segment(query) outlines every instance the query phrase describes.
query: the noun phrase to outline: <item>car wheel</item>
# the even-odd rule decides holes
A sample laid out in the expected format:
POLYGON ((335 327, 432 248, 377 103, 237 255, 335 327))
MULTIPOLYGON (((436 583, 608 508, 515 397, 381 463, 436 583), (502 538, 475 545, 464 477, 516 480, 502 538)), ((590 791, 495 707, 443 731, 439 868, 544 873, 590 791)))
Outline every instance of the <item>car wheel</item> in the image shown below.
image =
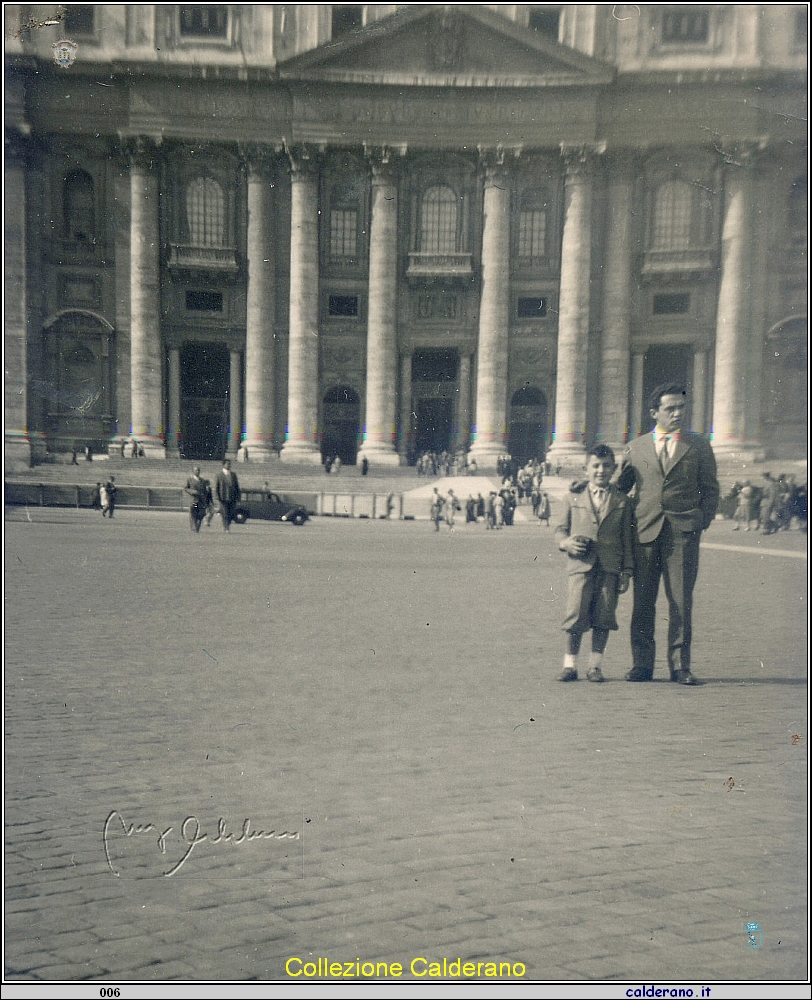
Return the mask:
POLYGON ((247 511, 241 510, 235 512, 233 520, 239 524, 244 524, 248 519, 248 515, 247 511))
POLYGON ((293 522, 296 526, 301 526, 305 523, 306 515, 301 512, 297 512, 292 518, 293 522))

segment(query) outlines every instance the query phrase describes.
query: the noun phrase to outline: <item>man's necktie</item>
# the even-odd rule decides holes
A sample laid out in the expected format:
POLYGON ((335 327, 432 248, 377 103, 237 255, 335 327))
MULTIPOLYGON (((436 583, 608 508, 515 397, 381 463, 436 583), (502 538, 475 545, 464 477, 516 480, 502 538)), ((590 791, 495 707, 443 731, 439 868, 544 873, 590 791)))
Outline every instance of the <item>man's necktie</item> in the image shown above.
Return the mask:
POLYGON ((659 443, 659 461, 662 471, 665 473, 666 468, 669 457, 669 446, 671 439, 669 435, 665 434, 660 436, 659 443))

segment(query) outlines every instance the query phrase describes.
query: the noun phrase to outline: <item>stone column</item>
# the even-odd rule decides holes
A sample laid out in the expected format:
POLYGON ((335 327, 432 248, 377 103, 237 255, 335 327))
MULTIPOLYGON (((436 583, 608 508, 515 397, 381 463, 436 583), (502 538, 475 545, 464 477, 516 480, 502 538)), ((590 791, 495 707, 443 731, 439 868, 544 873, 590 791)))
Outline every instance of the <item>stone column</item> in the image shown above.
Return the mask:
POLYGON ((591 160, 604 149, 586 145, 571 146, 563 144, 561 148, 565 163, 565 214, 561 258, 555 424, 554 439, 549 454, 554 463, 582 465, 585 449, 587 386, 587 363, 590 316, 591 221, 592 193, 591 160))
POLYGON ((4 408, 4 451, 6 471, 21 471, 31 466, 32 451, 28 431, 27 303, 26 289, 27 268, 25 156, 21 141, 7 132, 4 165, 4 245, 5 249, 4 274, 4 357, 5 379, 4 408))
POLYGON ((395 392, 398 363, 396 336, 397 268, 397 185, 391 169, 389 150, 381 150, 372 156, 372 213, 370 231, 366 388, 366 414, 364 440, 357 459, 367 458, 371 465, 399 465, 399 457, 395 449, 397 401, 395 392))
POLYGON ((317 441, 318 425, 319 328, 318 319, 319 285, 318 222, 318 190, 317 167, 306 148, 288 149, 291 166, 291 245, 289 335, 288 418, 286 441, 281 453, 282 461, 293 463, 321 464, 321 457, 317 441))
POLYGON ((242 148, 247 165, 248 187, 247 261, 248 270, 245 365, 245 446, 252 461, 264 462, 275 456, 274 446, 275 418, 275 250, 273 244, 271 179, 273 167, 273 152, 270 148, 253 145, 242 148))
POLYGON ((691 422, 692 428, 696 433, 704 434, 706 429, 707 362, 707 351, 700 350, 694 353, 691 401, 691 422))
POLYGON ((151 140, 140 138, 133 141, 130 148, 131 232, 130 270, 131 308, 131 375, 132 421, 131 432, 143 446, 146 457, 165 458, 162 353, 160 315, 159 236, 159 187, 156 169, 157 147, 151 140))
POLYGON ((642 417, 644 402, 643 398, 645 349, 633 352, 632 359, 630 414, 630 421, 629 438, 632 439, 640 435, 644 429, 648 429, 648 425, 644 426, 641 421, 642 417))
POLYGON ((458 382, 458 434, 456 446, 467 450, 470 438, 471 424, 471 356, 467 351, 460 352, 458 382))
POLYGON ((628 415, 630 364, 631 260, 633 193, 633 161, 629 155, 617 154, 611 157, 608 165, 609 181, 603 285, 603 332, 599 389, 600 395, 597 441, 610 444, 616 451, 629 440, 629 419, 628 415))
POLYGON ((240 447, 242 438, 242 358, 240 352, 231 350, 230 356, 229 405, 229 428, 227 450, 229 455, 235 457, 240 447))
POLYGON ((509 329, 510 189, 501 151, 482 156, 485 172, 482 249, 482 283, 478 343, 476 419, 471 450, 480 470, 495 470, 498 458, 505 450, 507 414, 508 344, 509 329))
POLYGON ((412 354, 408 353, 400 356, 400 408, 398 449, 401 464, 408 464, 411 443, 412 391, 412 354))
POLYGON ((167 443, 166 447, 167 457, 180 458, 181 420, 181 384, 180 349, 172 347, 169 352, 168 391, 168 412, 167 443))
POLYGON ((722 262, 717 311, 715 357, 714 404, 711 438, 714 451, 719 455, 753 454, 759 447, 757 442, 746 440, 746 397, 749 392, 761 390, 748 384, 747 373, 747 354, 752 348, 752 295, 753 181, 753 161, 756 150, 755 144, 742 143, 727 150, 724 184, 724 211, 722 241, 722 262))

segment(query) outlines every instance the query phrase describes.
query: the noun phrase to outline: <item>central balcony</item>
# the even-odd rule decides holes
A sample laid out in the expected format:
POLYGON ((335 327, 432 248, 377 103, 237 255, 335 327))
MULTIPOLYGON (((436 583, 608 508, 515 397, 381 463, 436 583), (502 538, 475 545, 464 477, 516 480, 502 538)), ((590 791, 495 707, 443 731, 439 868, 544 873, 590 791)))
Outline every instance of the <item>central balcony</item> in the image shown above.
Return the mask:
POLYGON ((472 254, 468 253, 434 253, 412 252, 407 255, 409 259, 406 276, 410 281, 432 281, 436 280, 451 281, 469 281, 473 276, 472 254))
POLYGON ((218 275, 231 274, 236 274, 238 270, 235 248, 213 247, 202 247, 179 244, 171 244, 169 248, 168 266, 173 270, 193 271, 197 273, 204 272, 218 275))

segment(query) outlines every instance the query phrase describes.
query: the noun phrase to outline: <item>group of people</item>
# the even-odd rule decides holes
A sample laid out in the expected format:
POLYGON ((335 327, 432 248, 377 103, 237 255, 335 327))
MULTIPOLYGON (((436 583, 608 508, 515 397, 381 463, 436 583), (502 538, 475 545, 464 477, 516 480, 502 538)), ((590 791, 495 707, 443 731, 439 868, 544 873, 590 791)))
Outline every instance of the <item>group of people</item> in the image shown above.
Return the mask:
POLYGON ((126 438, 122 438, 120 445, 120 453, 122 458, 127 457, 128 451, 131 458, 145 457, 144 446, 134 437, 128 441, 126 438))
POLYGON ((478 470, 475 458, 466 455, 464 449, 453 452, 445 450, 440 452, 426 451, 417 458, 415 465, 418 476, 450 476, 477 475, 478 470))
POLYGON ((751 530, 751 524, 755 521, 755 530, 767 535, 783 530, 790 530, 793 518, 797 519, 799 530, 807 531, 807 484, 797 485, 794 475, 780 473, 775 479, 769 471, 764 473, 762 486, 755 486, 748 480, 736 483, 725 499, 736 500, 736 508, 733 515, 734 525, 733 530, 751 530))
POLYGON ((663 578, 669 608, 667 660, 671 681, 690 686, 698 683, 691 668, 693 590, 698 574, 700 536, 715 518, 720 495, 714 453, 706 439, 681 427, 686 410, 685 387, 673 382, 657 386, 648 402, 655 429, 628 443, 618 469, 613 451, 605 444, 594 445, 587 454, 586 481, 572 484, 555 527, 559 548, 568 556, 568 598, 564 622, 565 644, 564 664, 558 679, 565 682, 578 680, 577 659, 584 633, 592 632, 587 680, 600 683, 604 680, 601 665, 609 633, 617 629, 616 610, 619 597, 634 580, 631 631, 632 669, 625 675, 628 682, 652 681, 655 667, 655 613, 660 582, 663 578))
POLYGON ((240 498, 240 489, 237 476, 231 469, 231 462, 227 458, 216 478, 214 492, 209 480, 201 476, 200 467, 194 466, 193 475, 186 480, 185 492, 192 498, 189 509, 190 527, 193 532, 199 532, 204 519, 210 527, 215 511, 215 498, 219 507, 224 531, 228 532, 234 520, 235 509, 240 498))
MULTIPOLYGON (((515 511, 520 501, 518 489, 507 482, 499 491, 493 490, 485 498, 480 491, 475 498, 471 492, 464 504, 466 523, 484 523, 487 529, 499 529, 513 524, 515 511)), ((464 505, 451 488, 445 496, 435 487, 430 502, 430 518, 434 523, 436 532, 440 530, 440 525, 444 520, 450 529, 454 527, 456 513, 462 511, 464 505)), ((533 515, 548 526, 550 525, 551 507, 549 495, 539 488, 531 490, 530 498, 532 505, 533 515)))

